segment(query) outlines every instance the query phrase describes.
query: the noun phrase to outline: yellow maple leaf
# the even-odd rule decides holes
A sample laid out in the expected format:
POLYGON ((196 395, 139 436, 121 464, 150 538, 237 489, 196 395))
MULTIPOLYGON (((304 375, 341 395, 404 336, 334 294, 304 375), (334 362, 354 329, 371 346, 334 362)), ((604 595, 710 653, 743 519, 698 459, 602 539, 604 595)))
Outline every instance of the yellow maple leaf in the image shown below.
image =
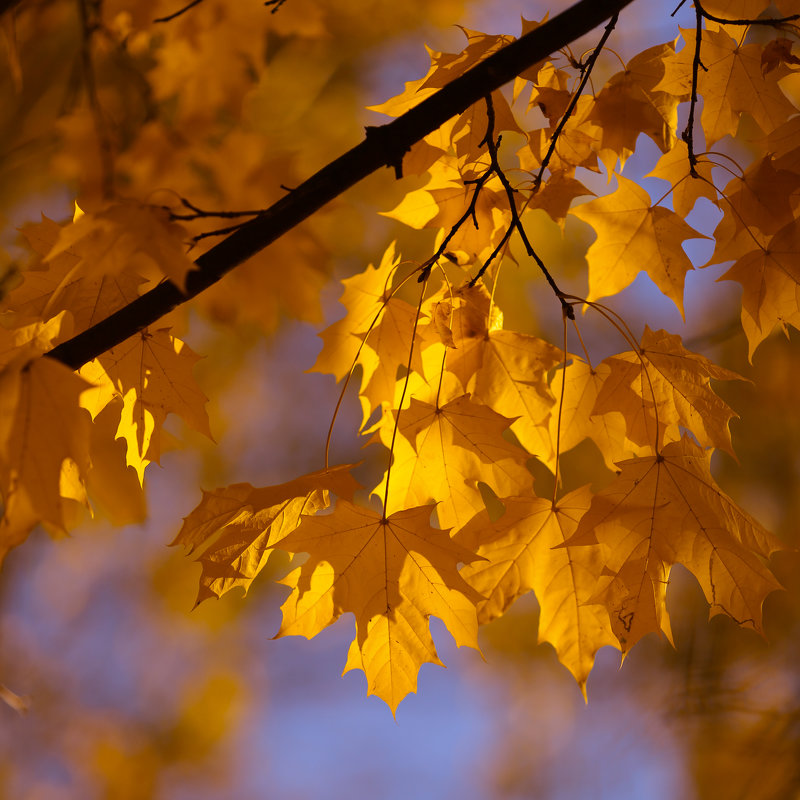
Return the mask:
MULTIPOLYGON (((92 507, 115 526, 121 526, 143 522, 147 515, 145 495, 136 470, 127 464, 127 442, 116 438, 122 400, 117 398, 93 415, 89 448, 91 465, 86 475, 86 486, 92 507)), ((86 396, 93 392, 90 388, 81 396, 81 405, 92 413, 86 402, 86 396)))
POLYGON ((191 370, 199 358, 185 343, 169 334, 169 328, 152 332, 145 330, 109 350, 82 369, 81 374, 99 385, 95 392, 90 392, 87 406, 95 416, 115 395, 123 399, 117 435, 127 441, 127 463, 136 469, 141 482, 148 462, 159 462, 161 427, 168 414, 176 413, 193 429, 212 438, 205 406, 207 399, 197 385, 191 370))
POLYGON ((78 243, 61 247, 56 252, 56 246, 64 228, 42 214, 42 222, 23 227, 22 232, 31 247, 40 258, 30 265, 23 274, 23 282, 4 300, 3 305, 16 314, 50 319, 62 311, 67 311, 72 315, 77 333, 85 330, 139 297, 138 289, 145 279, 133 271, 124 270, 116 273, 97 272, 83 257, 88 251, 78 243))
MULTIPOLYGON (((593 106, 593 99, 587 96, 583 96, 578 99, 575 110, 559 133, 555 148, 548 163, 548 167, 554 172, 562 171, 571 176, 577 167, 581 167, 598 172, 597 158, 602 132, 600 127, 588 118, 593 106)), ((522 149, 518 154, 522 168, 531 171, 538 169, 550 147, 553 129, 534 129, 528 133, 528 146, 522 149)), ((553 109, 554 104, 551 100, 547 109, 548 115, 557 113, 553 109)), ((543 90, 539 89, 540 99, 544 97, 543 90)), ((559 121, 554 115, 551 124, 559 121)))
POLYGON ((775 234, 762 249, 752 249, 740 258, 718 279, 738 281, 742 286, 742 305, 741 322, 749 344, 749 355, 751 359, 756 348, 769 335, 776 325, 782 326, 785 332, 786 324, 800 329, 800 269, 797 262, 797 255, 800 250, 800 220, 793 220, 775 234))
POLYGON ((560 421, 559 452, 564 453, 588 438, 594 441, 603 456, 606 466, 616 472, 616 461, 653 452, 650 444, 638 443, 627 437, 626 417, 621 410, 597 410, 597 397, 610 378, 611 368, 607 363, 602 363, 593 368, 581 359, 571 355, 571 364, 556 370, 551 383, 551 390, 556 398, 561 398, 563 385, 563 402, 560 408, 560 415, 554 410, 549 419, 551 441, 556 442, 560 421))
POLYGON ((380 407, 383 402, 391 403, 394 398, 398 368, 407 366, 411 354, 411 367, 418 372, 422 371, 418 346, 411 350, 417 310, 404 300, 393 297, 386 301, 379 313, 378 321, 368 333, 358 335, 366 343, 359 356, 358 362, 362 368, 360 395, 364 404, 364 420, 368 419, 374 410, 380 407))
POLYGON ((45 523, 58 532, 65 533, 68 527, 66 504, 62 495, 62 478, 65 467, 82 479, 89 467, 89 449, 90 416, 79 404, 80 394, 88 387, 88 383, 61 364, 48 358, 38 358, 31 361, 19 359, 6 366, 0 373, 0 489, 5 511, 0 524, 0 560, 13 547, 21 543, 37 523, 45 523))
POLYGON ((624 70, 611 77, 595 98, 595 103, 588 118, 601 128, 600 150, 609 149, 613 154, 612 159, 603 159, 611 171, 618 156, 621 168, 636 148, 636 140, 641 132, 647 134, 663 152, 669 151, 675 140, 674 130, 677 126, 677 114, 678 98, 665 92, 654 90, 664 74, 663 59, 675 51, 671 42, 644 50, 629 61, 624 70))
POLYGON ((578 522, 590 506, 591 492, 586 486, 567 494, 554 505, 551 500, 532 496, 504 497, 505 513, 496 522, 491 522, 486 511, 480 513, 455 535, 457 541, 487 560, 467 564, 461 571, 462 577, 486 598, 478 604, 478 619, 483 624, 501 616, 517 598, 533 590, 540 605, 539 642, 549 641, 557 652, 559 659, 572 673, 585 695, 585 683, 593 665, 596 652, 604 645, 617 646, 606 610, 588 602, 601 568, 599 547, 561 547, 575 532, 578 522))
MULTIPOLYGON (((549 431, 549 416, 556 401, 549 386, 547 372, 563 359, 560 349, 536 337, 502 329, 503 315, 492 303, 484 284, 479 283, 474 286, 465 285, 452 293, 451 330, 454 348, 447 348, 446 373, 457 377, 465 391, 471 394, 474 400, 513 420, 511 429, 526 450, 552 468, 555 454, 549 431)), ((424 328, 436 328, 432 325, 423 327, 423 345, 432 342, 441 348, 439 333, 427 333, 424 328)))
POLYGON ((562 171, 555 171, 532 197, 528 209, 543 209, 563 230, 567 214, 574 199, 581 196, 596 194, 584 186, 581 182, 562 171))
POLYGON ((467 387, 475 399, 508 418, 515 418, 511 430, 526 450, 552 469, 555 456, 554 443, 550 435, 550 417, 556 402, 547 379, 547 372, 562 360, 562 350, 537 337, 506 330, 495 330, 488 333, 480 348, 480 365, 467 387))
MULTIPOLYGON (((714 233, 720 247, 726 245, 725 238, 734 239, 741 229, 756 229, 766 235, 773 234, 795 219, 794 210, 800 200, 800 174, 792 170, 776 169, 772 156, 768 154, 752 163, 741 177, 735 178, 725 186, 724 195, 732 213, 729 217, 734 223, 732 232, 720 227, 714 233)), ((751 245, 754 239, 750 236, 751 245)))
POLYGON ((220 596, 236 587, 241 587, 246 594, 252 582, 266 564, 277 542, 300 524, 302 515, 309 515, 328 506, 330 491, 342 498, 350 500, 358 484, 350 473, 354 465, 340 465, 301 476, 284 484, 256 488, 246 482, 204 492, 201 502, 186 518, 172 545, 184 545, 188 555, 199 550, 198 560, 202 568, 197 604, 209 597, 220 596))
POLYGON ((431 55, 431 66, 430 71, 423 84, 423 88, 439 88, 443 87, 475 65, 513 40, 512 36, 487 34, 459 26, 467 39, 467 46, 461 51, 457 53, 450 53, 429 51, 431 55))
POLYGON ((609 357, 604 362, 610 369, 597 395, 593 413, 604 414, 619 410, 626 418, 627 436, 639 445, 652 447, 680 437, 680 429, 690 430, 702 446, 719 448, 733 454, 728 421, 736 414, 711 388, 710 380, 745 380, 736 373, 718 366, 705 357, 684 349, 679 336, 661 330, 653 331, 646 325, 638 352, 628 352, 609 357))
MULTIPOLYGON (((703 99, 702 124, 708 149, 726 134, 735 135, 742 113, 748 112, 765 133, 770 132, 797 111, 779 87, 775 73, 762 74, 761 63, 764 46, 756 43, 742 45, 722 29, 713 31, 707 29, 702 32, 701 56, 704 69, 698 72, 698 91, 703 99)), ((687 100, 691 91, 693 61, 695 48, 695 30, 681 30, 686 44, 680 51, 664 59, 665 76, 654 90, 667 92, 687 100)))
POLYGON ((311 638, 348 611, 356 617, 356 636, 344 670, 361 669, 366 673, 369 694, 377 694, 395 711, 400 701, 410 692, 416 692, 418 670, 425 661, 441 665, 429 629, 429 616, 442 620, 459 646, 467 645, 478 650, 476 604, 481 596, 462 579, 457 570, 458 563, 471 563, 477 556, 451 539, 447 532, 429 526, 433 505, 404 509, 388 517, 339 499, 332 514, 303 518, 301 525, 276 544, 291 553, 309 553, 308 560, 282 580, 293 591, 282 607, 283 621, 277 636, 300 635, 311 638))
POLYGON ((83 214, 68 225, 61 228, 57 238, 45 259, 49 261, 67 253, 80 257, 80 261, 73 269, 83 277, 95 280, 128 272, 158 280, 164 275, 180 288, 185 289, 186 275, 196 267, 187 254, 187 233, 181 225, 169 219, 169 212, 163 208, 132 201, 114 203, 96 212, 83 214))
POLYGON ((600 543, 604 567, 592 599, 608 608, 613 630, 625 652, 645 634, 660 630, 671 637, 665 602, 670 566, 680 562, 697 578, 710 605, 710 616, 726 613, 739 624, 761 631, 762 604, 767 595, 781 586, 763 562, 773 551, 784 548, 782 543, 760 525, 719 488, 710 473, 710 454, 686 436, 665 446, 658 455, 631 459, 620 464, 621 475, 608 487, 596 494, 567 546, 600 543))
POLYGON ((643 269, 664 294, 672 300, 683 316, 683 297, 685 274, 694 268, 682 248, 682 241, 691 238, 707 238, 690 226, 674 212, 660 206, 652 206, 649 193, 633 181, 618 175, 618 189, 612 194, 596 199, 572 209, 570 213, 591 225, 597 233, 597 238, 586 253, 589 266, 589 301, 618 293, 628 286, 643 269))
POLYGON ((760 15, 769 5, 768 0, 705 0, 702 7, 709 13, 724 19, 757 19, 760 15))
MULTIPOLYGON (((407 193, 395 208, 382 214, 415 229, 432 228, 440 229, 437 242, 449 233, 463 217, 473 197, 474 187, 470 185, 465 186, 462 165, 455 156, 445 156, 431 166, 429 179, 425 186, 407 193)), ((507 195, 498 177, 494 175, 483 184, 476 201, 472 218, 460 226, 448 243, 448 250, 459 257, 459 263, 473 263, 485 259, 498 243, 506 231, 510 220, 507 195)))
POLYGON ((385 252, 379 266, 368 265, 364 272, 343 280, 344 292, 339 301, 347 310, 346 316, 330 325, 318 335, 323 341, 323 347, 311 371, 334 374, 338 382, 350 372, 362 344, 358 334, 365 334, 378 318, 385 303, 391 295, 392 277, 401 258, 395 255, 395 243, 391 243, 385 252))
POLYGON ((676 140, 671 150, 664 153, 648 176, 656 177, 666 181, 672 186, 671 197, 674 211, 682 218, 687 217, 700 197, 704 197, 717 204, 717 195, 712 178, 712 163, 703 158, 698 159, 694 169, 700 177, 691 176, 687 144, 681 140, 676 140))
MULTIPOLYGON (((503 438, 503 434, 513 421, 474 401, 466 394, 438 406, 412 398, 409 407, 399 414, 399 430, 403 438, 395 440, 394 458, 389 473, 389 490, 387 506, 391 508, 437 502, 438 523, 444 528, 459 528, 485 506, 478 483, 482 480, 498 494, 523 493, 532 486, 533 478, 525 465, 530 456, 527 452, 503 438)), ((381 427, 380 436, 385 446, 390 447, 394 426, 388 424, 381 427)), ((386 475, 373 493, 383 497, 387 479, 386 475)))

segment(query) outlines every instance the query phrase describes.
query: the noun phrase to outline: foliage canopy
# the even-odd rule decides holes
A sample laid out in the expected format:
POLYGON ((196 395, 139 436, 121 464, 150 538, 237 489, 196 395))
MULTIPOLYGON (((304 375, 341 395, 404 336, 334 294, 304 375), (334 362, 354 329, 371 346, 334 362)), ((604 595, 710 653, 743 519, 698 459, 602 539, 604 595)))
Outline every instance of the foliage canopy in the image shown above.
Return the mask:
MULTIPOLYGON (((254 326, 268 336, 285 314, 317 323, 334 221, 298 224, 380 166, 392 167, 403 195, 383 216, 419 233, 428 255, 404 259, 394 241, 364 269, 342 280, 344 316, 326 327, 314 369, 356 389, 373 466, 373 472, 335 463, 330 433, 318 470, 265 488, 242 483, 206 491, 175 537, 201 563, 199 601, 251 585, 277 550, 294 556, 279 635, 314 636, 346 612, 355 615, 355 634, 344 668, 364 670, 369 688, 395 710, 425 662, 440 663, 428 618, 442 619, 458 644, 478 649, 478 627, 499 617, 523 594, 534 592, 541 608, 539 633, 584 689, 599 647, 628 650, 649 632, 672 636, 666 602, 671 568, 680 563, 697 578, 711 610, 760 633, 764 599, 779 587, 769 557, 786 546, 720 488, 710 468, 713 451, 735 454, 728 424, 737 414, 716 391, 720 383, 743 380, 662 328, 637 335, 609 302, 644 273, 683 316, 687 274, 696 268, 729 264, 721 279, 741 285, 741 322, 751 357, 775 328, 800 327, 800 72, 797 7, 791 0, 694 1, 696 25, 613 66, 615 28, 624 25, 626 1, 581 2, 552 19, 522 20, 521 38, 466 30, 461 52, 430 52, 429 72, 374 109, 396 122, 367 128, 364 141, 337 160, 334 146, 354 135, 327 134, 337 104, 352 102, 331 68, 315 63, 314 41, 332 34, 347 40, 346 15, 313 0, 270 3, 197 0, 181 10, 164 1, 22 1, 6 12, 4 98, 15 113, 4 128, 4 208, 69 190, 74 212, 67 220, 26 221, 4 272, 0 358, 0 554, 23 544, 36 524, 63 535, 92 513, 124 525, 142 519, 145 475, 173 440, 162 427, 170 414, 210 439, 206 385, 194 377, 198 356, 185 341, 187 305, 222 328, 254 326), (505 325, 501 293, 521 270, 539 270, 563 322, 556 341, 505 325), (551 228, 592 235, 581 276, 541 256, 551 228), (562 455, 588 441, 600 456, 590 483, 574 487, 562 455), (689 242, 710 238, 687 221, 697 209, 716 215, 712 252, 703 264, 689 242), (598 358, 589 335, 598 325, 615 333, 614 353, 598 358), (39 57, 48 50, 75 64, 72 73, 53 75, 39 57), (603 21, 585 53, 574 42, 603 21), (565 287, 588 281, 582 296, 565 287), (48 172, 29 168, 44 158, 48 172)), ((381 9, 367 38, 404 22, 402 10, 381 9)))

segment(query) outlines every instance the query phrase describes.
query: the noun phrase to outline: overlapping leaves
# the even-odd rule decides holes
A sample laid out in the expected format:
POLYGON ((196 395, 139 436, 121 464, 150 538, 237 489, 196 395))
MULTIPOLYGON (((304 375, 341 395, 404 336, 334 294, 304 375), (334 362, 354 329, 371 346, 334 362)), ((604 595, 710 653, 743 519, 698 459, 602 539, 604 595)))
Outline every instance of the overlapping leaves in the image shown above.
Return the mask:
MULTIPOLYGON (((716 485, 709 466, 713 449, 734 453, 728 425, 734 414, 711 383, 741 378, 687 348, 676 335, 646 327, 640 341, 598 299, 617 295, 644 271, 682 314, 691 261, 683 243, 705 236, 683 219, 703 202, 720 214, 709 264, 729 264, 723 278, 742 285, 742 324, 752 354, 775 326, 800 326, 800 128, 793 84, 800 64, 791 28, 765 41, 716 23, 635 55, 602 85, 573 96, 590 63, 559 56, 518 76, 511 98, 497 91, 416 144, 403 158, 404 174, 425 176, 387 216, 432 235, 435 254, 423 264, 404 263, 392 244, 378 264, 344 281, 344 317, 324 330, 315 370, 346 381, 358 369, 362 425, 384 466, 361 497, 348 466, 327 467, 276 486, 258 488, 242 483, 206 492, 174 540, 196 554, 201 566, 199 601, 240 587, 246 592, 276 548, 300 557, 283 583, 289 587, 279 634, 313 636, 348 612, 355 616, 355 635, 344 669, 363 669, 370 689, 394 709, 415 686, 422 663, 440 664, 428 618, 440 618, 459 644, 477 648, 478 625, 499 617, 521 595, 534 591, 540 606, 539 639, 549 642, 583 689, 598 649, 609 644, 626 651, 649 632, 670 633, 666 596, 671 567, 681 563, 696 576, 714 614, 725 613, 742 625, 760 631, 763 599, 778 586, 767 562, 779 543, 716 485), (624 340, 619 352, 598 360, 582 336, 566 346, 506 326, 494 295, 514 259, 508 234, 533 229, 538 208, 564 229, 568 213, 591 226, 596 238, 588 249, 588 297, 555 292, 565 323, 584 302, 591 315, 575 326, 612 323, 624 340), (589 440, 615 478, 597 494, 584 487, 561 495, 561 454, 589 440), (667 184, 657 199, 625 170, 643 135, 660 149, 649 173, 667 184), (750 163, 736 164, 744 148, 727 151, 728 140, 754 123, 762 134, 748 142, 750 163), (533 461, 554 473, 554 494, 534 493, 533 461), (694 125, 678 131, 679 106, 691 104, 694 125), (604 169, 615 185, 604 193, 588 174, 604 169)), ((133 200, 108 202, 62 226, 46 219, 22 230, 32 252, 21 282, 4 300, 5 324, 0 333, 0 483, 4 512, 0 528, 0 558, 41 522, 56 533, 69 529, 82 506, 114 504, 121 522, 137 518, 139 505, 116 502, 120 485, 138 494, 148 463, 159 460, 161 428, 170 413, 210 437, 205 395, 192 377, 197 355, 167 328, 145 329, 74 373, 38 355, 136 299, 143 288, 167 278, 182 287, 191 268, 185 230, 164 209, 133 200)), ((466 30, 467 46, 459 53, 432 52, 429 73, 376 110, 397 117, 506 44, 510 38, 466 30)), ((176 115, 206 126, 205 104, 178 92, 174 74, 159 86, 158 100, 174 102, 176 115)), ((176 46, 152 68, 165 76, 197 51, 176 46)), ((210 85, 229 114, 225 79, 215 74, 210 85)), ((741 13, 762 13, 767 3, 738 3, 741 13)), ((558 265, 549 265, 550 288, 563 284, 558 265)), ((258 62, 259 49, 248 47, 247 62, 258 62)))

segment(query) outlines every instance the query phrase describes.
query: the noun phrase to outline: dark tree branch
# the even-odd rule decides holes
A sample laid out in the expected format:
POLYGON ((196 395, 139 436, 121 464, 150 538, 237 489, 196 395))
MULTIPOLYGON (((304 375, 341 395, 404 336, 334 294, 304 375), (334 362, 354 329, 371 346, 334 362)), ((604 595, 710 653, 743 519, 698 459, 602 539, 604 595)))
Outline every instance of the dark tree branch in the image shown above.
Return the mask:
POLYGON ((153 323, 172 310, 220 280, 225 274, 270 244, 370 174, 387 165, 395 165, 412 145, 531 66, 590 31, 629 4, 633 0, 581 0, 572 7, 503 48, 392 122, 378 128, 358 145, 326 166, 264 212, 197 259, 195 269, 188 273, 185 292, 167 280, 100 322, 50 351, 49 356, 75 369, 153 323))

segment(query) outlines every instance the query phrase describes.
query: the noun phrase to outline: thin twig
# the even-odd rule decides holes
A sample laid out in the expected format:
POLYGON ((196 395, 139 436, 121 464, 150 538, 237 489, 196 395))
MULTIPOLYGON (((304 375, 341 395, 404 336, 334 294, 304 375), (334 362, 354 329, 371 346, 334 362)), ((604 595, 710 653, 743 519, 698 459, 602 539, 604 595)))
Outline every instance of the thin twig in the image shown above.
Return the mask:
MULTIPOLYGON (((486 140, 493 170, 500 180, 506 193, 512 218, 509 230, 516 229, 519 234, 528 255, 534 260, 553 290, 562 305, 562 309, 566 317, 574 319, 574 312, 571 305, 565 300, 564 296, 544 263, 531 244, 521 220, 516 204, 515 192, 499 163, 498 148, 500 140, 494 141, 493 137, 495 116, 493 102, 490 94, 485 97, 489 122, 486 140)), ((489 262, 487 261, 469 283, 472 287, 480 279, 487 269, 489 262)))
POLYGON ((699 4, 695 3, 696 26, 695 35, 695 50, 693 58, 691 96, 689 113, 686 126, 681 138, 686 142, 690 167, 690 174, 694 177, 700 177, 696 169, 697 159, 694 148, 694 122, 698 97, 698 90, 699 70, 702 66, 704 72, 708 70, 701 62, 701 46, 703 26, 703 12, 699 4))
POLYGON ((190 221, 202 218, 233 218, 247 216, 255 217, 266 211, 264 209, 237 211, 209 211, 198 207, 185 198, 178 196, 181 204, 191 212, 190 214, 180 214, 172 211, 169 207, 165 206, 165 210, 168 211, 172 220, 190 221))
POLYGON ((609 21, 601 38, 589 59, 581 68, 582 74, 582 79, 559 123, 551 137, 547 153, 541 163, 539 171, 534 180, 533 193, 537 192, 542 181, 543 174, 554 152, 559 136, 573 112, 590 76, 596 61, 618 20, 618 14, 614 14, 609 21))
POLYGON ((168 22, 182 15, 194 7, 200 4, 203 0, 192 0, 188 4, 176 12, 170 15, 155 19, 153 23, 161 23, 168 22))

